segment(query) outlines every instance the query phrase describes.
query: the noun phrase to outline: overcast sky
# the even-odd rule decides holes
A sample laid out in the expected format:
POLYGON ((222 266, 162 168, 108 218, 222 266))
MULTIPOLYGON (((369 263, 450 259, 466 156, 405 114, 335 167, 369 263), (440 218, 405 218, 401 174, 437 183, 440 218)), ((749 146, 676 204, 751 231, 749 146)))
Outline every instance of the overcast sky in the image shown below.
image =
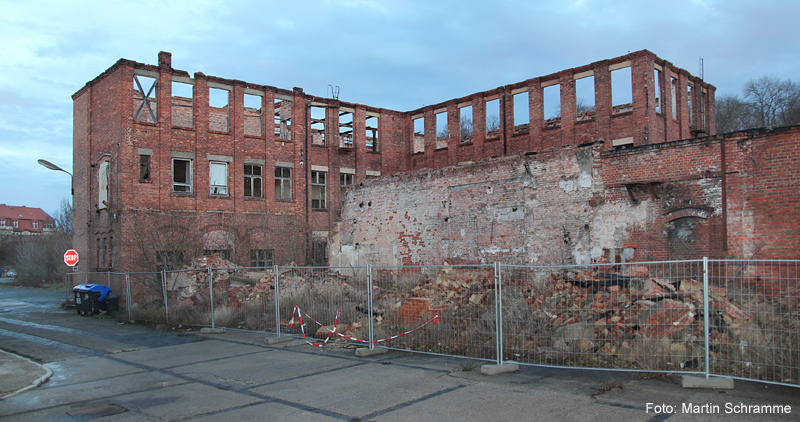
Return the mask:
POLYGON ((699 76, 699 57, 704 59, 704 79, 717 87, 717 94, 740 93, 746 81, 767 75, 800 81, 800 4, 797 0, 593 1, 589 0, 521 1, 400 1, 342 0, 320 1, 165 1, 0 1, 0 152, 3 158, 0 175, 4 183, 0 203, 38 207, 52 214, 63 199, 70 197, 70 176, 38 166, 37 159, 43 158, 72 171, 72 94, 121 58, 156 65, 158 51, 171 51, 173 68, 283 88, 301 87, 309 94, 327 97, 327 84, 341 86, 339 99, 403 111, 644 49, 699 76))

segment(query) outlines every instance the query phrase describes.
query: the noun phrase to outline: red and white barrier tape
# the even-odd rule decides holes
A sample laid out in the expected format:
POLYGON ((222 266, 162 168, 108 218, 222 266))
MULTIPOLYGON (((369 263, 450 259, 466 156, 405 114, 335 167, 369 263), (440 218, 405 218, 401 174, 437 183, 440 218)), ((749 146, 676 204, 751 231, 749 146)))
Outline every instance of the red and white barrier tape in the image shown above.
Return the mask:
POLYGON ((346 335, 337 331, 338 319, 341 314, 340 308, 338 309, 335 317, 333 329, 328 329, 328 335, 322 343, 312 343, 307 339, 305 331, 305 325, 302 319, 303 315, 321 327, 325 326, 314 319, 309 315, 303 311, 297 306, 295 306, 288 326, 293 327, 295 323, 295 315, 297 316, 303 337, 307 344, 316 347, 324 347, 334 334, 352 341, 368 344, 376 344, 395 339, 421 329, 430 324, 438 322, 438 314, 429 320, 419 326, 405 332, 386 338, 372 341, 360 339, 346 335))

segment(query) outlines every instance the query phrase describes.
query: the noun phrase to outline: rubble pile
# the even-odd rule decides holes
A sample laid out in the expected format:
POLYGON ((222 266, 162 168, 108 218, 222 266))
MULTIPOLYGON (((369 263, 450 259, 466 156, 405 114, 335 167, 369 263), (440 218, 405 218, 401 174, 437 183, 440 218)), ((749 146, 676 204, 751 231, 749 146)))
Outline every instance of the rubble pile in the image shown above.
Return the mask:
MULTIPOLYGON (((676 369, 697 364, 704 351, 704 295, 702 282, 689 278, 672 280, 649 274, 647 266, 628 267, 624 274, 588 270, 510 271, 503 275, 503 312, 505 349, 520 359, 581 358, 650 369, 676 369)), ((373 287, 373 322, 392 335, 418 326, 439 314, 439 324, 426 328, 428 335, 436 337, 441 344, 472 345, 481 348, 492 348, 496 290, 493 268, 446 262, 439 270, 425 275, 414 273, 381 274, 373 287)), ((369 313, 365 277, 353 277, 330 271, 289 269, 279 274, 282 324, 289 331, 288 322, 295 304, 323 324, 332 324, 337 310, 341 310, 337 332, 358 337, 366 331, 369 313)), ((238 311, 252 304, 273 303, 276 285, 272 272, 234 270, 235 264, 216 255, 195 260, 191 271, 173 273, 166 286, 181 302, 198 305, 208 303, 207 268, 213 268, 214 298, 238 311)), ((708 291, 710 328, 709 335, 712 358, 745 360, 745 345, 770 344, 780 340, 765 328, 773 322, 763 321, 765 298, 754 299, 718 286, 710 286, 708 291)), ((330 329, 307 323, 308 335, 326 339, 330 329)))

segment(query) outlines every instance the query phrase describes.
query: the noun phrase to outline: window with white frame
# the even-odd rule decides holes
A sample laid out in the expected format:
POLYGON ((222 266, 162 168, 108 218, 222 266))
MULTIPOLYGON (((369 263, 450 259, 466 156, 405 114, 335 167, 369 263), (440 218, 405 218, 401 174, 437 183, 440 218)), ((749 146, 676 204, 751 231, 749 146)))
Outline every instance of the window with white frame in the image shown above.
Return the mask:
POLYGON ((288 167, 275 167, 275 200, 292 200, 292 169, 288 167))
POLYGON ((32 228, 34 229, 38 229, 39 227, 39 223, 37 222, 32 222, 32 228))
POLYGON ((312 209, 326 209, 326 172, 322 171, 311 171, 312 203, 312 209))
POLYGON ((216 161, 211 161, 210 164, 209 174, 210 192, 211 195, 225 196, 228 195, 228 165, 226 162, 216 161))
POLYGON ((172 160, 172 192, 179 193, 192 193, 192 159, 174 158, 172 160))

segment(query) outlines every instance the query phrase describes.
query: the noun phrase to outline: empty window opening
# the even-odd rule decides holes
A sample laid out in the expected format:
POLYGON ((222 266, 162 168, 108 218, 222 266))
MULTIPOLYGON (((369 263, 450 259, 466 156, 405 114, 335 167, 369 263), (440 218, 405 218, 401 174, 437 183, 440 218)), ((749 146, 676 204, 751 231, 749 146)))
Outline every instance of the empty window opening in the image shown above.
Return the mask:
POLYGON ((353 185, 354 178, 353 174, 344 173, 340 173, 340 201, 344 204, 348 187, 353 185))
POLYGON ((425 142, 424 138, 425 128, 425 121, 424 117, 413 118, 413 137, 412 141, 413 149, 413 153, 420 153, 424 152, 425 148, 425 142))
POLYGON ((321 106, 310 106, 309 129, 311 137, 312 145, 325 145, 325 126, 326 108, 321 106))
POLYGON ((180 82, 176 81, 172 81, 171 86, 172 102, 171 100, 172 125, 178 127, 193 128, 193 99, 194 85, 189 83, 180 82))
POLYGON ((140 172, 139 181, 147 181, 151 180, 150 171, 150 155, 142 154, 140 156, 140 172))
POLYGON ((229 130, 229 91, 227 90, 216 88, 209 88, 209 131, 228 132, 229 130))
POLYGON ((98 174, 98 181, 99 185, 98 192, 98 200, 97 209, 101 210, 108 208, 109 191, 109 171, 108 169, 109 165, 109 161, 104 161, 99 165, 98 174))
POLYGON ((275 200, 292 200, 292 181, 291 177, 292 169, 288 167, 275 167, 275 200))
POLYGON ((228 164, 224 162, 211 161, 210 164, 209 176, 210 186, 210 194, 224 196, 228 195, 228 164))
POLYGON ((245 93, 243 98, 244 112, 244 134, 252 136, 263 136, 263 115, 262 111, 263 97, 259 95, 249 94, 245 93))
POLYGON ((274 263, 274 249, 250 249, 250 266, 254 268, 269 268, 273 267, 274 263))
POLYGON ((448 113, 444 111, 435 114, 436 134, 436 149, 446 148, 447 146, 449 136, 448 125, 448 113))
POLYGON ((312 209, 326 209, 326 172, 320 171, 311 171, 312 203, 312 209))
POLYGON ((192 193, 192 160, 173 158, 172 163, 172 192, 177 193, 192 193))
POLYGON ((654 69, 654 82, 655 104, 655 109, 656 113, 660 114, 663 112, 662 105, 662 99, 663 97, 661 89, 661 82, 662 74, 659 69, 654 69))
POLYGON ((134 91, 133 98, 133 120, 138 122, 157 123, 157 80, 152 77, 134 74, 133 79, 133 87, 134 91))
POLYGON ((513 95, 514 119, 514 128, 515 132, 523 131, 527 131, 530 120, 529 105, 529 93, 525 90, 524 92, 520 92, 513 95))
POLYGON ((693 106, 692 102, 693 98, 692 99, 693 93, 693 88, 690 84, 687 87, 687 108, 688 112, 689 122, 688 121, 689 126, 693 126, 694 122, 693 115, 693 106))
POLYGON ((486 108, 486 137, 489 138, 499 137, 500 133, 500 98, 494 98, 496 99, 487 100, 485 104, 486 108))
POLYGON ((575 80, 576 98, 576 121, 592 120, 595 116, 595 105, 596 101, 595 92, 595 79, 593 75, 575 80))
POLYGON ((460 121, 460 137, 461 143, 468 143, 472 141, 473 131, 473 109, 471 105, 467 105, 469 106, 464 106, 459 109, 460 121))
POLYGON ((367 150, 372 151, 377 151, 379 128, 379 117, 374 115, 367 114, 365 118, 366 144, 367 150))
POLYGON ((244 166, 244 197, 261 198, 262 196, 262 165, 246 164, 244 166))
POLYGON ((700 127, 701 129, 705 129, 706 125, 705 112, 705 95, 706 95, 705 91, 701 90, 701 92, 699 96, 699 113, 700 127))
POLYGON ((274 131, 276 137, 281 140, 291 140, 292 100, 276 97, 274 101, 274 131))
POLYGON ((678 105, 677 96, 677 78, 671 77, 670 89, 671 93, 671 110, 673 119, 677 119, 677 103, 678 105))
POLYGON ((542 89, 543 101, 543 108, 545 124, 545 127, 560 127, 561 109, 561 93, 560 84, 547 85, 542 89))
POLYGON ((633 110, 632 97, 632 85, 631 68, 630 66, 611 71, 612 95, 612 108, 614 114, 629 112, 633 110))
POLYGON ((340 109, 339 114, 339 144, 340 148, 352 148, 354 139, 353 132, 353 112, 349 110, 340 109))

